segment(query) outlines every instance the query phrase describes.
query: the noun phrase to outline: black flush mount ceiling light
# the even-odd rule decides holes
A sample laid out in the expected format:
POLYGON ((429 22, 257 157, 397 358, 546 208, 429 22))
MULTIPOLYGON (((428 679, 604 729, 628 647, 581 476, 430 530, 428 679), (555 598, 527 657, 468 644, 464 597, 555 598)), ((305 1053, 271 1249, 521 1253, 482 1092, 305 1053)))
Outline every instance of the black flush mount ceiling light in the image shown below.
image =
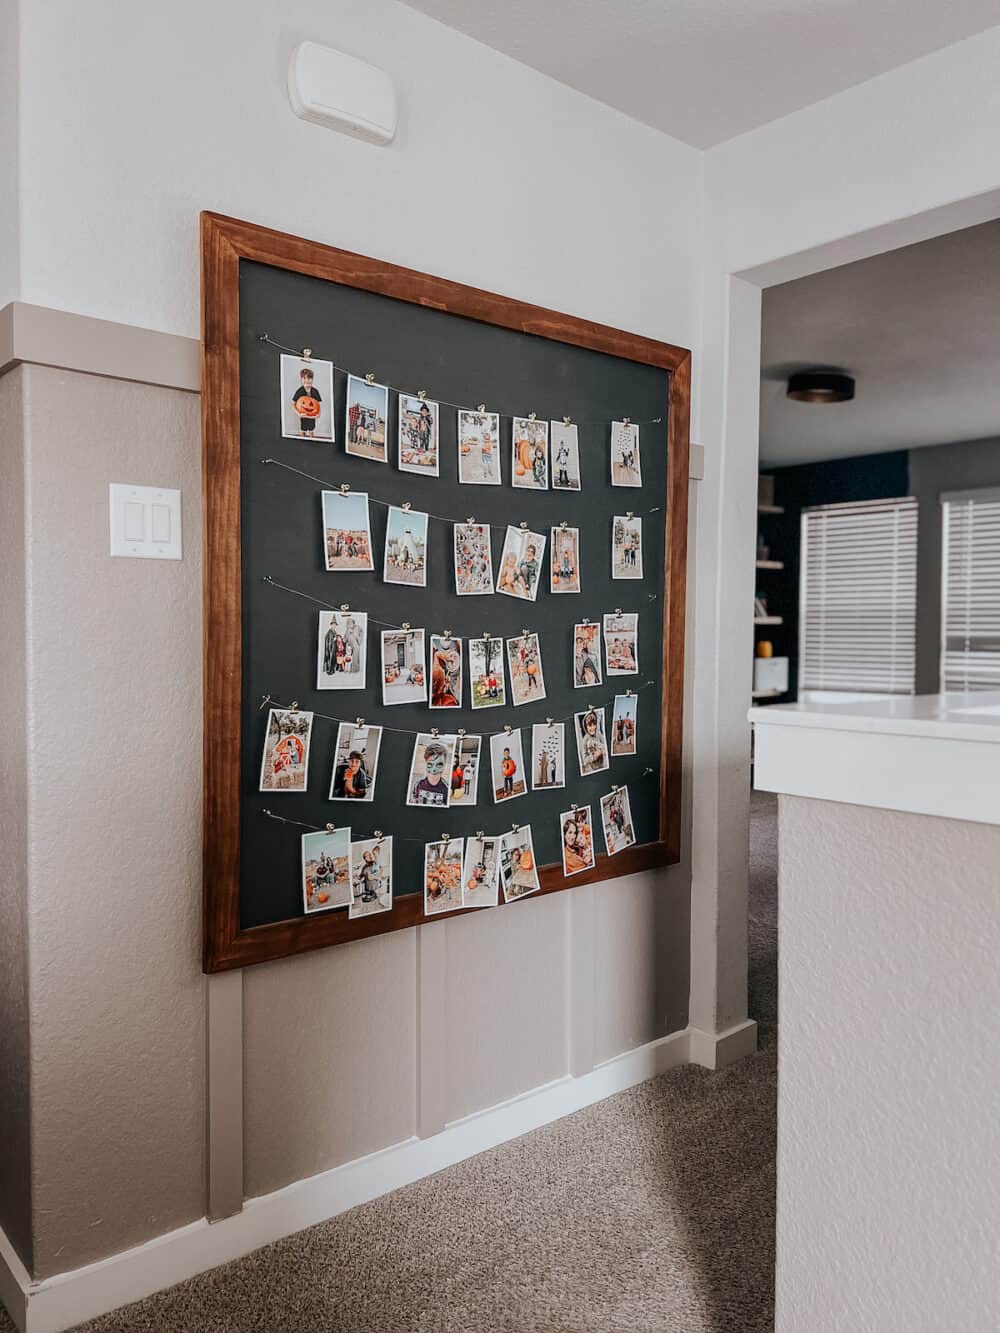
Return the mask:
POLYGON ((855 379, 848 375, 831 371, 810 370, 792 374, 788 381, 787 396, 796 401, 821 404, 839 403, 852 400, 855 395, 855 379))

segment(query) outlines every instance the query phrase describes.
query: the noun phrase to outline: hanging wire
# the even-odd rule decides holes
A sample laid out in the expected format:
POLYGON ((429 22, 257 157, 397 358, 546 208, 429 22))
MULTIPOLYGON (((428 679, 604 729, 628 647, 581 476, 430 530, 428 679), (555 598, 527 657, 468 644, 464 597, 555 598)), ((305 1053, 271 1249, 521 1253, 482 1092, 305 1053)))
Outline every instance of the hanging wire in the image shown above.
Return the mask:
MULTIPOLYGON (((458 403, 435 397, 422 390, 414 391, 404 390, 386 383, 385 387, 402 396, 418 399, 422 394, 437 404, 452 407, 462 411, 470 411, 474 412, 478 410, 467 403, 458 403)), ((304 360, 329 359, 314 357, 314 348, 300 349, 281 344, 265 332, 257 335, 258 341, 266 343, 282 351, 304 360)), ((659 416, 639 421, 626 415, 615 419, 637 426, 663 423, 663 417, 659 416)), ((331 361, 332 369, 364 382, 373 383, 368 374, 358 374, 331 361)), ((571 418, 562 418, 565 424, 585 425, 607 424, 608 419, 604 418, 579 421, 571 418)), ((531 419, 531 413, 515 413, 495 411, 489 411, 487 414, 510 419, 518 418, 531 419)))
MULTIPOLYGON (((266 457, 260 459, 261 464, 277 466, 314 482, 334 494, 350 495, 354 489, 349 487, 345 492, 343 483, 334 483, 274 458, 266 457)), ((466 525, 469 521, 467 517, 459 518, 431 513, 425 510, 412 509, 408 512, 425 514, 430 519, 452 525, 466 525)), ((403 504, 380 499, 369 492, 362 492, 359 487, 356 493, 367 495, 370 503, 378 504, 384 507, 403 509, 403 504)), ((515 525, 507 523, 478 523, 473 520, 476 526, 486 526, 499 531, 515 525)), ((643 517, 661 512, 662 507, 655 506, 639 514, 631 512, 626 517, 643 517)))
MULTIPOLYGON (((261 809, 259 812, 261 816, 266 817, 274 821, 307 829, 314 832, 326 832, 331 831, 328 825, 319 826, 277 815, 268 809, 261 809)), ((351 838, 352 843, 370 840, 384 841, 389 838, 397 842, 410 842, 426 844, 426 838, 405 837, 393 834, 383 834, 381 830, 375 830, 364 838, 351 838)))

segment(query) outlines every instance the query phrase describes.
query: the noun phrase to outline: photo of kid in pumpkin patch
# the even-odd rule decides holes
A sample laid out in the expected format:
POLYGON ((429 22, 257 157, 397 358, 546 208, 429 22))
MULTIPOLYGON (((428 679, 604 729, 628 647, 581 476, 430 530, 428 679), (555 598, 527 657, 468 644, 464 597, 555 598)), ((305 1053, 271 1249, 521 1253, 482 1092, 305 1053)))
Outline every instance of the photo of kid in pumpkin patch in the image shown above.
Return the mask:
POLYGON ((333 364, 328 361, 308 359, 289 355, 281 355, 280 361, 282 437, 304 440, 334 441, 333 415, 333 364))

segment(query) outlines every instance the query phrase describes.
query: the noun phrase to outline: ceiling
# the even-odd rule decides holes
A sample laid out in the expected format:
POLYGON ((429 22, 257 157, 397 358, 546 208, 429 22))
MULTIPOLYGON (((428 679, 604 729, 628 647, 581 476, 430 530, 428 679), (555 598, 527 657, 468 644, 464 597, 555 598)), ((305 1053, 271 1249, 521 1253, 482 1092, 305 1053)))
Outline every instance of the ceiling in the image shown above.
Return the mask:
POLYGON ((412 7, 569 86, 696 147, 708 147, 1000 23, 999 0, 950 0, 946 5, 925 0, 499 0, 405 0, 412 7))
POLYGON ((1000 221, 994 221, 781 285, 764 291, 761 361, 760 464, 774 466, 1000 436, 1000 221), (812 405, 789 400, 784 394, 790 372, 813 367, 845 370, 857 378, 856 399, 844 404, 812 405))

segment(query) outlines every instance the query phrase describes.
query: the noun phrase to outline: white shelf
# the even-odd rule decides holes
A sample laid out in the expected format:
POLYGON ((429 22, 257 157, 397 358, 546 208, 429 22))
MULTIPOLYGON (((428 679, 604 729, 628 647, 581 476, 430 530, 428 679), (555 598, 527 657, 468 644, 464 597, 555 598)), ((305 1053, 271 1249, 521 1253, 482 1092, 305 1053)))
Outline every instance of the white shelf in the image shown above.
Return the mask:
POLYGON ((758 504, 757 511, 760 514, 775 515, 782 515, 785 511, 783 506, 775 505, 758 504))
POLYGON ((752 698, 755 700, 779 697, 787 693, 787 690, 752 690, 752 698))
POLYGON ((766 615, 764 616, 754 616, 754 625, 779 625, 783 624, 783 617, 777 616, 766 615))
POLYGON ((758 559, 755 563, 756 569, 775 570, 782 570, 784 567, 784 561, 768 560, 762 560, 758 559))

